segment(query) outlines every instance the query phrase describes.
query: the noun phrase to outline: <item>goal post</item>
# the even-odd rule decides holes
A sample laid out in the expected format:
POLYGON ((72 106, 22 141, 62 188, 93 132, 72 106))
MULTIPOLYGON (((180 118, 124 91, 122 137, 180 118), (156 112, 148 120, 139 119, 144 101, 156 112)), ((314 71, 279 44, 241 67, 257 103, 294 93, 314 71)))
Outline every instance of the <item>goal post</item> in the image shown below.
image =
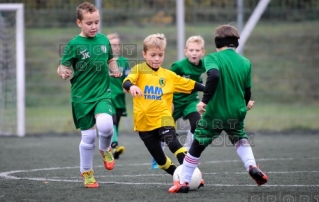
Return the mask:
MULTIPOLYGON (((15 57, 13 62, 17 66, 15 67, 16 75, 15 73, 16 79, 16 93, 15 91, 16 99, 16 131, 14 132, 10 131, 6 131, 6 126, 0 123, 0 134, 7 134, 12 135, 12 133, 16 134, 17 136, 21 137, 25 136, 25 44, 24 35, 25 37, 24 28, 24 5, 20 3, 0 3, 0 12, 6 12, 11 11, 15 13, 15 28, 14 26, 15 32, 15 47, 11 47, 15 50, 15 57)), ((4 57, 0 58, 0 60, 8 60, 5 55, 4 57)), ((2 24, 1 29, 4 29, 4 26, 2 24)), ((5 64, 3 68, 8 68, 5 64)), ((7 116, 6 112, 3 116, 7 116)))

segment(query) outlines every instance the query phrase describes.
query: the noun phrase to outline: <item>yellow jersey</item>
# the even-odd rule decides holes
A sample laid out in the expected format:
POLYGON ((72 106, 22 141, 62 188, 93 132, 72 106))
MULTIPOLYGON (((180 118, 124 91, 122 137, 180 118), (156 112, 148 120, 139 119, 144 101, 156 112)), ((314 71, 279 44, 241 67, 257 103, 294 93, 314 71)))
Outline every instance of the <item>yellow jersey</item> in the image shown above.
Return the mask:
POLYGON ((124 79, 123 83, 128 80, 135 85, 140 88, 143 93, 143 97, 137 97, 133 98, 134 126, 134 130, 142 132, 149 131, 162 127, 167 126, 176 126, 172 116, 172 106, 173 96, 174 92, 178 92, 190 94, 194 88, 195 84, 195 81, 179 76, 173 72, 169 70, 162 67, 155 71, 148 66, 146 62, 139 64, 135 65, 131 70, 128 76, 124 79))

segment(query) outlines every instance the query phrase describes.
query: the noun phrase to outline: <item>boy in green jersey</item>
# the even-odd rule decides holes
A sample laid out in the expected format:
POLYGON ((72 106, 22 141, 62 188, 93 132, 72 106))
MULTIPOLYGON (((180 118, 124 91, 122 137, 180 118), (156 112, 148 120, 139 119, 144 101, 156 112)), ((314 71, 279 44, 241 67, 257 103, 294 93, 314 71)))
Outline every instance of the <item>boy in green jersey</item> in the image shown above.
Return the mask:
POLYGON ((118 137, 119 125, 121 116, 125 117, 127 116, 126 107, 125 97, 125 93, 122 87, 122 83, 124 79, 129 73, 130 69, 130 65, 128 59, 120 56, 121 46, 120 38, 118 34, 116 33, 111 33, 113 34, 108 34, 107 36, 110 42, 113 54, 113 60, 114 58, 117 62, 119 68, 122 73, 122 77, 118 78, 115 78, 111 77, 110 79, 111 89, 112 103, 114 108, 113 121, 113 127, 114 131, 111 145, 113 149, 113 155, 115 159, 118 159, 120 155, 124 152, 125 148, 124 146, 119 146, 118 141, 118 137))
MULTIPOLYGON (((191 36, 186 42, 185 52, 186 58, 173 63, 170 70, 183 77, 192 79, 202 84, 202 74, 206 71, 202 60, 201 59, 205 54, 204 41, 201 36, 191 36)), ((195 91, 190 94, 178 93, 174 93, 173 102, 174 107, 173 116, 175 122, 181 118, 185 120, 188 119, 190 124, 190 130, 188 133, 187 138, 185 142, 185 146, 188 150, 193 140, 193 135, 195 130, 197 121, 200 120, 201 117, 199 113, 196 108, 197 103, 198 105, 199 99, 198 92, 195 91)))
MULTIPOLYGON (((170 70, 176 73, 176 74, 185 78, 189 78, 197 82, 202 83, 202 75, 205 71, 205 67, 201 58, 205 55, 204 40, 201 36, 190 36, 186 42, 184 51, 187 58, 174 62, 171 67, 170 70)), ((184 146, 188 150, 193 140, 193 136, 196 126, 196 124, 201 117, 199 113, 196 108, 197 103, 198 105, 199 99, 198 92, 194 90, 191 94, 179 93, 174 93, 173 100, 173 117, 175 122, 181 118, 189 121, 190 125, 190 131, 188 131, 187 137, 184 146)), ((151 169, 159 169, 156 162, 153 158, 151 169)), ((162 142, 162 148, 164 149, 165 145, 162 142)))
POLYGON ((236 149, 237 152, 250 176, 255 180, 258 185, 264 184, 268 181, 268 177, 256 166, 256 162, 250 145, 248 141, 248 137, 244 130, 244 121, 247 111, 251 109, 254 101, 250 101, 251 95, 251 62, 247 59, 234 51, 238 46, 239 33, 235 27, 228 25, 218 26, 215 32, 215 41, 217 52, 207 55, 204 60, 204 63, 208 77, 207 76, 206 86, 202 100, 197 106, 197 110, 203 115, 198 123, 194 135, 194 139, 187 155, 184 159, 181 175, 179 181, 175 181, 173 186, 168 191, 172 193, 188 193, 189 189, 188 185, 195 169, 198 165, 201 154, 208 145, 224 131, 228 134, 229 139, 236 149))
POLYGON ((112 154, 111 143, 113 132, 112 116, 113 112, 111 103, 110 80, 110 76, 119 77, 123 74, 119 70, 116 62, 113 58, 111 47, 109 41, 105 35, 98 33, 100 18, 98 10, 93 4, 86 2, 81 4, 77 8, 77 18, 76 23, 81 29, 81 33, 68 42, 63 53, 60 64, 57 70, 58 75, 63 79, 69 78, 73 75, 71 79, 71 92, 72 110, 75 127, 81 129, 81 141, 79 145, 80 159, 80 171, 83 178, 85 187, 92 188, 97 188, 98 184, 94 177, 93 166, 93 162, 96 134, 97 127, 99 138, 99 150, 102 155, 105 168, 111 171, 114 167, 114 159, 112 154), (72 65, 73 71, 71 69, 72 65))

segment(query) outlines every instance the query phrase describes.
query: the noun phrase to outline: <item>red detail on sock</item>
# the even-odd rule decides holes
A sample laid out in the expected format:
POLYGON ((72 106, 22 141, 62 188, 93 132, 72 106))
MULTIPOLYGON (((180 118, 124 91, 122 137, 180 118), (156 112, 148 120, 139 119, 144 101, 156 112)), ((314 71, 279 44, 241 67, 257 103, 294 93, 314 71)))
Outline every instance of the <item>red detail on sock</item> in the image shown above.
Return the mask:
POLYGON ((249 145, 250 147, 250 145, 247 139, 243 139, 239 140, 236 144, 235 142, 236 151, 240 146, 244 145, 248 145, 247 146, 249 145))
POLYGON ((199 162, 199 160, 198 159, 194 159, 188 156, 185 156, 185 161, 186 161, 191 164, 198 164, 199 162))

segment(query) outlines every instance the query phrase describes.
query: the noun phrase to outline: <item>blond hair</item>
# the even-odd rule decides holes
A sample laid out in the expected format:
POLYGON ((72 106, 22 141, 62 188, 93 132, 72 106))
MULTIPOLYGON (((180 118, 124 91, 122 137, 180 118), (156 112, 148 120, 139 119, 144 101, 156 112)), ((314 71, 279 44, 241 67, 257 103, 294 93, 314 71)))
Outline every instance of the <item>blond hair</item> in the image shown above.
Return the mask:
POLYGON ((83 18, 83 14, 86 13, 92 13, 98 11, 98 10, 95 6, 95 5, 89 2, 85 2, 81 4, 77 7, 77 19, 82 20, 83 18))
POLYGON ((165 50, 167 42, 166 43, 166 39, 164 35, 165 34, 159 33, 155 34, 150 35, 144 39, 143 44, 143 51, 146 52, 151 48, 156 48, 160 49, 165 50))
POLYGON ((202 49, 204 49, 205 43, 203 38, 199 35, 197 36, 193 36, 189 37, 187 41, 186 40, 185 48, 187 49, 189 43, 197 43, 202 46, 202 49))
POLYGON ((120 39, 119 35, 116 33, 111 33, 107 35, 107 36, 109 40, 116 39, 120 39))

